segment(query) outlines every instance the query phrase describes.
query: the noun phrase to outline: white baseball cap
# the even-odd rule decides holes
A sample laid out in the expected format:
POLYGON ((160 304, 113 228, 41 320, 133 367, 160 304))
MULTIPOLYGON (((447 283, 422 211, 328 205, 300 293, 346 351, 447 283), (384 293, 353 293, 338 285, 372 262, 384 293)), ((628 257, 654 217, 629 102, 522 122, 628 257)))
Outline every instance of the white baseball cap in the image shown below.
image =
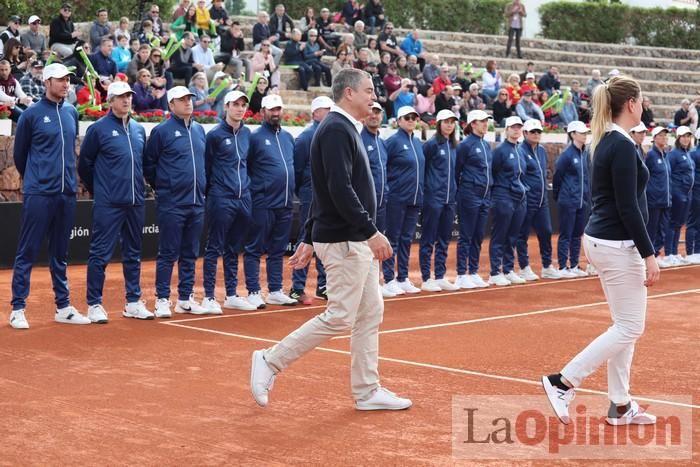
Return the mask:
POLYGON ((619 76, 621 74, 619 70, 617 69, 611 69, 613 70, 609 71, 608 75, 611 77, 619 76))
POLYGON ((261 102, 261 107, 269 110, 271 109, 284 107, 282 97, 277 94, 269 94, 263 98, 261 102))
POLYGON ((507 128, 517 125, 523 125, 523 123, 520 117, 516 116, 512 116, 507 118, 506 118, 504 126, 507 128))
POLYGON ((107 92, 107 101, 111 100, 112 97, 119 96, 129 93, 133 94, 133 91, 127 82, 115 81, 109 85, 107 92))
POLYGON ((311 111, 312 113, 319 109, 325 108, 329 109, 335 104, 329 97, 325 96, 318 96, 312 100, 311 105, 311 111))
POLYGON ((645 133, 647 130, 646 126, 642 123, 639 124, 631 129, 630 128, 630 132, 639 133, 645 133))
POLYGON ((523 129, 523 131, 527 131, 529 132, 534 130, 538 130, 543 131, 543 128, 541 124, 540 120, 534 119, 529 119, 524 122, 523 129))
POLYGON ((666 128, 662 126, 656 126, 658 127, 654 127, 651 132, 652 138, 656 137, 659 133, 664 132, 668 133, 669 130, 666 128))
POLYGON ((172 88, 167 92, 167 99, 169 103, 174 99, 178 99, 187 96, 194 96, 194 94, 187 88, 183 86, 176 86, 172 88))
POLYGON ((457 119, 458 117, 453 111, 446 109, 444 109, 439 111, 436 117, 436 121, 441 121, 446 120, 452 118, 457 119))
POLYGON ((229 92, 228 92, 224 98, 224 105, 225 105, 231 102, 234 102, 241 98, 245 98, 247 103, 249 100, 248 96, 244 93, 238 90, 234 90, 229 92))
POLYGON ((399 119, 410 114, 413 114, 418 115, 417 111, 411 106, 404 106, 399 109, 399 110, 397 114, 397 119, 399 119))
POLYGON ((692 132, 688 126, 679 126, 676 130, 676 136, 678 137, 682 136, 686 134, 692 134, 692 132))
POLYGON ((212 82, 220 78, 225 78, 228 76, 225 72, 221 71, 218 71, 214 74, 212 82))
POLYGON ((473 110, 468 113, 467 118, 467 124, 469 124, 474 121, 479 121, 491 119, 491 117, 489 114, 482 110, 473 110))
POLYGON ((29 24, 31 24, 37 21, 41 22, 41 21, 40 17, 36 15, 31 15, 33 16, 30 16, 27 22, 29 24))
POLYGON ((64 65, 60 63, 52 63, 44 68, 43 73, 43 82, 51 78, 63 78, 69 75, 73 75, 75 74, 71 71, 64 65))
POLYGON ((382 106, 377 102, 376 101, 372 103, 371 109, 376 109, 382 111, 384 110, 382 106))
POLYGON ((535 77, 534 73, 530 73, 532 72, 528 73, 527 73, 525 77, 526 79, 526 80, 531 78, 534 79, 535 79, 535 77))
POLYGON ((567 133, 575 132, 580 133, 588 133, 590 130, 583 122, 577 120, 570 122, 567 126, 567 133))

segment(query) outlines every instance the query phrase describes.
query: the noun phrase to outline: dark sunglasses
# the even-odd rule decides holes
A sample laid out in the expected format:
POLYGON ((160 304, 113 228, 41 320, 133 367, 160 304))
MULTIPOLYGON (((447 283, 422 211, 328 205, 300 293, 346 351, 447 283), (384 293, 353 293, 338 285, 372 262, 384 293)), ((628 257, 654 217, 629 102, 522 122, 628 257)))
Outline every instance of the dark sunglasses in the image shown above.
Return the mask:
POLYGON ((404 120, 411 121, 417 120, 418 118, 419 117, 414 114, 410 114, 402 117, 404 120))
POLYGON ((542 130, 536 129, 532 129, 534 130, 530 130, 529 133, 540 134, 542 133, 542 130))

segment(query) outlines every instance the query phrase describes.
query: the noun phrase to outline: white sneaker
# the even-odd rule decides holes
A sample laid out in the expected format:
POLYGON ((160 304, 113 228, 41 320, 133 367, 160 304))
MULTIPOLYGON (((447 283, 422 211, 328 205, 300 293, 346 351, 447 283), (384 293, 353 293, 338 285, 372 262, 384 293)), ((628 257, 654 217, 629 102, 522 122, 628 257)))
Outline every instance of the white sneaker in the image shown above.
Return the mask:
POLYGON ((490 284, 484 281, 477 273, 470 275, 469 277, 472 283, 478 288, 486 288, 490 286, 490 284))
POLYGON ((403 410, 412 406, 412 402, 410 399, 402 398, 390 391, 380 386, 372 395, 370 398, 364 401, 356 401, 355 406, 356 410, 364 411, 381 410, 403 410))
MULTIPOLYGON (((436 280, 432 279, 423 282, 421 286, 421 290, 428 292, 438 292, 442 291, 442 288, 438 285, 436 280)), ((408 280, 405 281, 408 282, 408 280)))
POLYGON ((597 276, 598 274, 597 270, 593 265, 589 263, 587 266, 586 271, 585 271, 588 276, 597 276))
POLYGON ((687 258, 680 255, 676 255, 676 257, 680 265, 686 265, 690 264, 690 262, 687 258))
POLYGON ((445 278, 441 278, 443 279, 436 279, 435 281, 442 291, 452 291, 459 290, 460 287, 459 287, 452 283, 447 279, 445 278))
POLYGON ((606 422, 611 425, 648 425, 656 423, 656 416, 646 413, 641 409, 636 401, 631 401, 631 407, 626 413, 619 417, 606 417, 606 422))
POLYGON ((25 309, 18 309, 11 312, 9 320, 9 324, 15 329, 29 329, 29 324, 25 316, 25 309))
POLYGON ((82 325, 91 324, 91 320, 87 317, 79 313, 77 309, 71 305, 57 310, 55 314, 55 321, 60 323, 69 324, 77 324, 82 325))
POLYGON ((171 303, 169 299, 165 298, 158 298, 156 301, 154 313, 155 317, 167 319, 172 317, 171 307, 171 303))
POLYGON ((539 280, 539 276, 536 275, 529 265, 521 270, 518 276, 526 281, 535 281, 539 280))
POLYGON ((198 315, 209 314, 208 310, 200 305, 194 298, 194 294, 191 294, 188 300, 177 300, 175 308, 175 312, 178 313, 185 314, 183 313, 198 315))
POLYGON ((392 298, 397 296, 397 294, 393 292, 393 288, 389 284, 385 284, 381 286, 381 289, 383 298, 392 298))
POLYGON ((585 270, 584 272, 579 266, 577 266, 568 270, 575 275, 575 277, 585 277, 588 275, 585 270))
POLYGON ((256 402, 259 406, 264 407, 268 404, 270 391, 273 387, 276 374, 274 371, 264 359, 262 350, 257 350, 252 353, 252 358, 250 382, 250 386, 251 392, 256 402))
POLYGON ((503 286, 510 286, 511 282, 502 274, 499 274, 495 275, 491 275, 488 281, 489 286, 490 285, 503 286))
POLYGON ((542 376, 542 382, 543 388, 548 399, 556 415, 565 424, 570 424, 569 409, 569 405, 575 396, 575 390, 571 388, 565 391, 551 384, 547 376, 542 376))
POLYGON ((399 282, 395 279, 394 279, 387 284, 386 285, 390 291, 396 295, 403 295, 406 293, 403 289, 399 284, 399 282))
POLYGON ((277 290, 279 291, 270 292, 267 296, 265 300, 266 304, 277 305, 292 306, 297 304, 298 302, 297 300, 292 298, 285 294, 282 290, 277 290))
POLYGON ((560 275, 560 270, 556 269, 553 265, 551 265, 546 268, 542 268, 542 278, 547 279, 557 280, 562 278, 561 273, 560 275))
POLYGON ((267 306, 261 295, 260 291, 256 291, 258 292, 249 293, 247 300, 249 303, 257 309, 263 309, 267 306))
POLYGON ((565 269, 559 269, 559 273, 561 278, 568 279, 577 278, 578 276, 569 269, 567 268, 563 268, 565 269))
POLYGON ((477 286, 472 280, 470 276, 466 275, 458 275, 454 285, 460 289, 472 289, 477 288, 477 286))
POLYGON ((418 288, 413 285, 411 281, 407 278, 402 282, 398 282, 397 280, 397 285, 406 293, 411 294, 420 293, 421 289, 418 288))
POLYGON ((126 318, 131 318, 143 320, 154 320, 154 314, 149 311, 146 307, 144 302, 139 300, 139 301, 127 303, 121 315, 126 318))
POLYGON ((217 315, 223 314, 222 308, 215 298, 205 297, 202 302, 201 306, 206 310, 208 314, 217 315))
POLYGON ((667 257, 663 256, 657 256, 656 260, 659 267, 659 268, 664 269, 670 267, 671 265, 667 257))
POLYGON ((512 284, 516 285, 525 284, 527 281, 521 277, 513 271, 509 271, 505 276, 506 279, 512 284))
POLYGON ((666 257, 669 265, 669 267, 675 267, 680 265, 680 263, 677 255, 670 255, 666 257))
POLYGON ((694 254, 689 256, 688 258, 691 264, 700 264, 700 253, 696 253, 694 254))
POLYGON ((88 311, 87 316, 91 323, 104 324, 108 323, 108 318, 107 313, 102 304, 96 304, 88 306, 88 311))
POLYGON ((226 296, 223 307, 227 309, 236 309, 246 311, 253 311, 257 309, 257 307, 244 298, 243 298, 236 295, 232 296, 226 296))

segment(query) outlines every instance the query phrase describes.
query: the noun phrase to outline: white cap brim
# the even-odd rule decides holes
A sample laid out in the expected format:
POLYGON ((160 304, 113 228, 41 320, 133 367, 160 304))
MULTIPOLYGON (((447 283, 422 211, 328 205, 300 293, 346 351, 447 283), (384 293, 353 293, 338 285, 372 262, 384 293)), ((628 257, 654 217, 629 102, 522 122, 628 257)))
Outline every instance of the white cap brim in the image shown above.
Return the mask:
POLYGON ((517 125, 523 125, 523 123, 520 117, 516 116, 513 116, 506 118, 504 125, 506 129, 507 128, 517 125))
POLYGON ((686 134, 692 134, 692 132, 689 127, 685 126, 681 126, 676 129, 676 137, 678 137, 682 136, 686 134))
POLYGON ((458 117, 453 111, 446 109, 442 109, 444 110, 440 110, 436 116, 436 120, 437 122, 445 120, 452 118, 456 120, 458 117))
POLYGON ((131 88, 127 83, 118 81, 113 83, 108 87, 107 96, 108 101, 113 97, 120 96, 128 93, 133 94, 133 90, 131 88))
POLYGON ((397 114, 397 118, 401 118, 406 116, 412 114, 418 115, 418 113, 413 107, 409 106, 404 106, 399 109, 399 110, 397 114))
POLYGON ((183 86, 177 86, 172 88, 168 91, 167 95, 168 103, 175 99, 179 99, 186 96, 194 96, 194 94, 187 88, 183 86))
POLYGON ((523 127, 523 131, 528 131, 538 130, 543 131, 543 128, 540 121, 536 119, 529 119, 524 122, 523 127))
POLYGON ((659 126, 655 127, 654 127, 651 132, 652 137, 654 137, 658 135, 659 133, 664 132, 668 133, 669 131, 667 128, 659 126))
POLYGON ((314 98, 311 104, 311 111, 312 113, 319 109, 330 109, 334 104, 333 100, 326 96, 319 96, 314 98))
POLYGON ((630 129, 630 132, 639 133, 645 133, 647 130, 646 126, 644 124, 640 123, 640 124, 630 129))
POLYGON ((44 68, 43 73, 43 81, 53 78, 61 79, 69 75, 74 75, 74 73, 68 69, 65 65, 58 63, 52 63, 44 68))
POLYGON ((488 120, 492 118, 489 114, 482 110, 473 110, 468 113, 467 118, 467 124, 469 124, 473 122, 473 121, 477 121, 488 120))
POLYGON ((242 92, 237 90, 234 90, 227 93, 224 99, 224 105, 228 104, 228 103, 237 101, 238 99, 243 98, 248 102, 249 102, 249 98, 246 94, 242 92))

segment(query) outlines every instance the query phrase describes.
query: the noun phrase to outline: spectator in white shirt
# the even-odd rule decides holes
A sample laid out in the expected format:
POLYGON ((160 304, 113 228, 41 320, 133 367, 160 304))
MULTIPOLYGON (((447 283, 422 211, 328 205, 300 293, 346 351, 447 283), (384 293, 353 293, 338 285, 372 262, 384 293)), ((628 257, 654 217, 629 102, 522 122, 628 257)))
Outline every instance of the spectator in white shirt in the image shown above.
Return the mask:
POLYGON ((217 71, 222 71, 225 66, 223 63, 215 63, 213 53, 209 46, 211 42, 211 38, 206 34, 201 36, 199 43, 195 46, 192 49, 193 58, 194 62, 202 65, 209 81, 213 81, 213 77, 217 71))

